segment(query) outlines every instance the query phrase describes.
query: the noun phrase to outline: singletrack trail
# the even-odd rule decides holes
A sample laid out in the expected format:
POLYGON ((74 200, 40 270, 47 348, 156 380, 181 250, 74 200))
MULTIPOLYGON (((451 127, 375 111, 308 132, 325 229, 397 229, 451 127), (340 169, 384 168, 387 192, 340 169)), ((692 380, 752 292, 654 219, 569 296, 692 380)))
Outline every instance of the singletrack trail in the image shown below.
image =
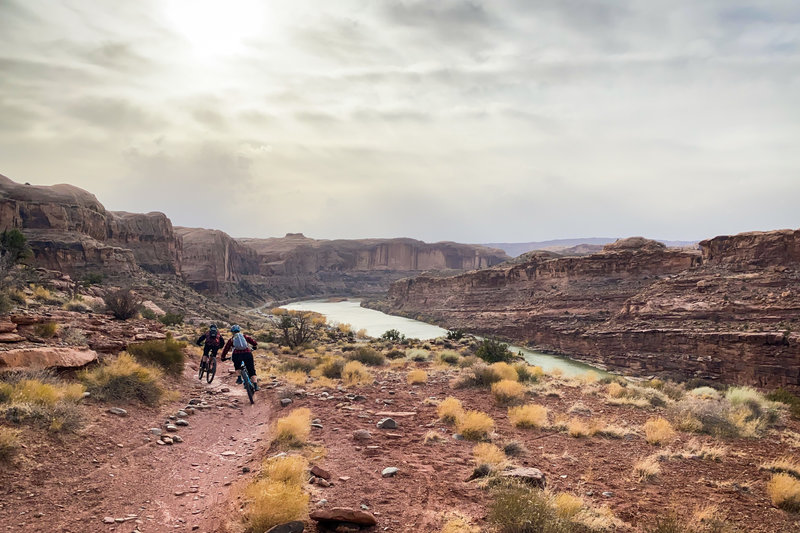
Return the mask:
POLYGON ((25 456, 16 467, 0 473, 0 531, 60 531, 77 533, 91 531, 141 532, 182 531, 218 532, 226 530, 226 523, 238 519, 230 497, 245 476, 242 468, 248 467, 255 471, 268 441, 271 406, 268 391, 256 392, 256 404, 250 405, 243 387, 236 384, 230 361, 218 364, 217 375, 212 385, 197 379, 196 362, 187 364, 183 378, 178 383, 180 400, 154 409, 125 405, 129 416, 121 417, 106 413, 107 406, 91 406, 88 424, 75 436, 64 437, 62 441, 46 438, 27 444, 25 456), (148 428, 164 428, 165 422, 193 398, 208 405, 187 418, 189 425, 177 429, 184 442, 160 446, 148 428))

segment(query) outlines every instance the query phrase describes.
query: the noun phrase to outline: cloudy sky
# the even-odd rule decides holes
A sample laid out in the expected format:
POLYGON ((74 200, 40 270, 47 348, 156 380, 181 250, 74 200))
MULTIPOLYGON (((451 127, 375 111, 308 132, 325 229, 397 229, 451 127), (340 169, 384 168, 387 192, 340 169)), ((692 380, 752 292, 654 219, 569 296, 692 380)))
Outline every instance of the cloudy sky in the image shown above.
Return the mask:
POLYGON ((429 241, 514 242, 570 237, 643 235, 668 239, 694 239, 743 231, 800 227, 800 6, 796 0, 284 0, 164 0, 110 1, 0 0, 0 174, 37 184, 70 183, 92 191, 110 210, 165 211, 176 225, 220 228, 235 236, 277 236, 296 231, 316 238, 413 237, 429 241))

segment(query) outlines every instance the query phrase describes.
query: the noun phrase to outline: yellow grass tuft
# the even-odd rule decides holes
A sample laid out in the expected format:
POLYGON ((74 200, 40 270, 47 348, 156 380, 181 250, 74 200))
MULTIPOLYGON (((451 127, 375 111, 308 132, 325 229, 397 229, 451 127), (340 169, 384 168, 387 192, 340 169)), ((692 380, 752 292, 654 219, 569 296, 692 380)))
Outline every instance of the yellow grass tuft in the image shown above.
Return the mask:
POLYGON ((769 461, 761 465, 759 469, 770 471, 774 473, 786 473, 796 478, 800 479, 800 465, 791 457, 784 457, 769 461))
POLYGON ((458 420, 464 414, 464 410, 461 401, 453 397, 447 397, 441 402, 437 408, 437 413, 441 421, 448 424, 455 424, 458 420))
POLYGON ((464 439, 476 441, 486 439, 494 428, 494 422, 491 417, 485 413, 473 410, 464 413, 457 423, 457 431, 461 434, 464 439))
POLYGON ((640 459, 634 463, 633 472, 637 477, 640 483, 641 482, 654 480, 657 476, 661 474, 661 469, 657 455, 650 455, 650 456, 640 459))
POLYGON ((662 417, 648 419, 645 423, 643 427, 645 434, 646 441, 651 444, 656 445, 661 445, 671 442, 676 436, 676 432, 670 422, 662 417))
POLYGON ((4 427, 0 427, 0 463, 6 463, 12 460, 19 448, 19 432, 13 429, 4 427))
POLYGON ((435 430, 430 430, 425 433, 423 439, 423 443, 426 444, 438 443, 445 442, 447 439, 439 432, 435 430))
POLYGON ((623 398, 626 394, 626 388, 616 382, 612 382, 607 385, 606 391, 609 397, 614 398, 623 398))
POLYGON ((489 367, 503 380, 507 380, 516 381, 519 379, 517 370, 512 366, 505 362, 496 362, 489 367))
POLYGON ((298 447, 303 446, 306 442, 310 433, 311 413, 310 409, 306 408, 298 408, 285 417, 279 418, 276 422, 274 432, 274 438, 276 442, 292 447, 298 447))
POLYGON ((493 396, 498 403, 505 404, 521 401, 524 398, 525 388, 520 382, 504 379, 503 380, 492 384, 491 389, 493 396))
POLYGON ((471 525, 468 519, 462 516, 454 516, 449 518, 442 528, 440 533, 480 533, 480 529, 478 527, 471 525))
POLYGON ((785 473, 778 473, 773 476, 767 487, 767 492, 775 506, 791 512, 796 512, 800 511, 800 481, 785 473))
POLYGON ((81 373, 77 376, 85 385, 94 398, 110 402, 122 402, 129 403, 137 400, 149 405, 156 405, 165 393, 164 388, 161 383, 162 372, 154 367, 146 366, 139 363, 130 355, 124 352, 114 360, 109 363, 81 373))
POLYGON ((504 464, 507 460, 505 453, 495 445, 490 443, 478 443, 473 449, 473 457, 476 465, 486 464, 494 468, 496 468, 504 464))
POLYGON ((370 383, 373 381, 373 377, 363 364, 358 361, 348 361, 345 365, 342 371, 342 379, 345 386, 365 385, 370 383))
POLYGON ((284 455, 265 459, 262 466, 262 475, 272 480, 290 484, 301 485, 305 482, 309 465, 307 459, 300 455, 284 455))
POLYGON ((267 531, 276 525, 303 518, 306 514, 309 502, 309 494, 305 493, 301 485, 292 483, 286 483, 268 478, 257 480, 246 488, 244 494, 248 504, 245 511, 245 518, 250 531, 267 531))
POLYGON ((598 429, 594 423, 589 423, 577 417, 573 417, 566 423, 566 429, 569 436, 576 438, 587 437, 595 435, 598 429))
POLYGON ((298 371, 292 371, 286 372, 282 375, 287 382, 297 386, 305 386, 307 378, 307 374, 301 371, 297 370, 298 371))
POLYGON ((540 428, 548 425, 548 409, 542 405, 534 404, 527 404, 520 406, 509 408, 508 413, 509 420, 513 426, 520 428, 540 428))
POLYGON ((423 384, 427 382, 428 377, 427 373, 423 370, 416 369, 408 372, 407 377, 407 382, 412 385, 417 384, 423 384))
POLYGON ((15 387, 12 398, 15 402, 24 403, 29 403, 46 406, 53 406, 59 399, 60 395, 58 389, 53 385, 32 379, 21 380, 15 387))
POLYGON ((570 519, 579 513, 585 504, 581 498, 570 493, 562 492, 555 495, 553 499, 553 506, 555 509, 558 516, 566 519, 570 519))

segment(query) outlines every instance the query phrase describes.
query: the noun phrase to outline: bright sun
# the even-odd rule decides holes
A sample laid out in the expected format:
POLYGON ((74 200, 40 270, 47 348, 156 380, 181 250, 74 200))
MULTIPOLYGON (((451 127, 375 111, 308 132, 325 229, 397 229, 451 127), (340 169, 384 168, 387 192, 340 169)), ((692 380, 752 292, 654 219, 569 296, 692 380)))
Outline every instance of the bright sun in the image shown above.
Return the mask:
POLYGON ((235 54, 243 49, 246 40, 257 35, 264 27, 266 14, 263 9, 264 3, 257 0, 170 0, 166 5, 166 15, 174 30, 187 40, 195 53, 199 56, 208 58, 235 54))

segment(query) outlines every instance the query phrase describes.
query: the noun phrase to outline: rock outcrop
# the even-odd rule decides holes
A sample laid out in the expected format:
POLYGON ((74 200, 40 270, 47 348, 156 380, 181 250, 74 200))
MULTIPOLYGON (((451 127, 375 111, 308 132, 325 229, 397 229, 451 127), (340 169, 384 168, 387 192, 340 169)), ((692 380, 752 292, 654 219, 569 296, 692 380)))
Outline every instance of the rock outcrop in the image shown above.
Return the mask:
POLYGON ((0 351, 0 372, 8 371, 74 368, 79 368, 96 361, 98 357, 98 353, 92 350, 61 347, 37 347, 33 348, 25 348, 0 351))
POLYGON ((525 261, 446 278, 421 277, 396 282, 390 289, 387 300, 380 307, 391 312, 426 318, 444 325, 499 336, 611 368, 644 375, 655 374, 679 378, 699 376, 755 385, 800 388, 800 269, 798 231, 778 231, 713 238, 702 242, 700 251, 671 249, 639 237, 607 245, 602 252, 583 257, 558 258, 543 254, 529 255, 525 261))
POLYGON ((182 253, 183 274, 187 282, 196 290, 214 293, 223 292, 226 286, 238 283, 250 276, 259 274, 260 259, 256 252, 240 243, 222 231, 196 228, 175 227, 175 231, 181 241, 182 253))

